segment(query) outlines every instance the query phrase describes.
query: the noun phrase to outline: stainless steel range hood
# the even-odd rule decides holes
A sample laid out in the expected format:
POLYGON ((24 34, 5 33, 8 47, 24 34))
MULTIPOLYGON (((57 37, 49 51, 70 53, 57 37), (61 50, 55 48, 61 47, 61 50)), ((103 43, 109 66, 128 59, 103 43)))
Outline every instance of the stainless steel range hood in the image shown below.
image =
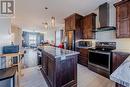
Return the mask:
POLYGON ((96 29, 99 30, 104 30, 102 31, 109 30, 114 30, 117 29, 113 26, 110 26, 109 22, 110 24, 110 15, 109 17, 110 13, 109 15, 110 11, 109 13, 110 7, 109 9, 109 4, 107 2, 99 6, 99 17, 100 27, 96 29))

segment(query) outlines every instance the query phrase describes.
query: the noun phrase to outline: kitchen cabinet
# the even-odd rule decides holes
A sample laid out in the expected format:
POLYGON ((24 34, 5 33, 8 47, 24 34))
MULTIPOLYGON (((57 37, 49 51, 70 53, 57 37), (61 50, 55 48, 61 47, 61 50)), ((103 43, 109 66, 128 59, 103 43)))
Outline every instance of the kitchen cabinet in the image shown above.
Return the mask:
POLYGON ((130 0, 123 0, 113 5, 116 7, 116 20, 117 30, 116 34, 117 38, 130 38, 130 9, 129 11, 130 5, 130 0))
POLYGON ((75 13, 70 16, 66 18, 65 19, 65 33, 67 33, 69 31, 75 31, 76 35, 75 38, 76 40, 81 39, 82 35, 81 23, 81 19, 84 17, 76 13, 75 13))
POLYGON ((77 48, 77 51, 81 53, 79 54, 78 59, 78 63, 85 66, 88 66, 88 49, 86 48, 77 48))
POLYGON ((65 50, 59 48, 48 46, 44 46, 46 47, 40 47, 39 49, 41 50, 42 54, 42 60, 41 62, 42 66, 41 71, 48 85, 48 87, 77 87, 77 62, 78 54, 80 53, 76 52, 65 50))
POLYGON ((116 83, 116 86, 114 87, 126 87, 121 85, 119 85, 121 84, 116 83))
POLYGON ((91 31, 94 31, 96 28, 96 14, 92 13, 84 17, 82 21, 83 31, 83 38, 86 39, 94 39, 95 37, 95 33, 91 31))
POLYGON ((125 60, 129 55, 128 53, 117 52, 113 52, 112 55, 112 60, 111 65, 112 63, 111 68, 111 73, 115 71, 125 60))

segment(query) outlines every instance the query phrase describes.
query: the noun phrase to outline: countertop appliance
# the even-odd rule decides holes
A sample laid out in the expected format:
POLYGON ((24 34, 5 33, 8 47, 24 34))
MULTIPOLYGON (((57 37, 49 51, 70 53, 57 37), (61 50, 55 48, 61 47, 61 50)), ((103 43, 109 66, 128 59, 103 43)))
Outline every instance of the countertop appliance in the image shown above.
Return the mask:
POLYGON ((79 48, 83 48, 92 47, 92 41, 79 41, 77 42, 76 43, 76 47, 79 48))
POLYGON ((101 69, 100 70, 96 70, 96 72, 100 74, 101 72, 105 77, 106 75, 106 77, 110 75, 110 71, 111 59, 112 55, 111 57, 112 50, 116 49, 116 42, 96 42, 96 45, 94 49, 89 49, 89 57, 88 64, 90 67, 88 68, 92 69, 91 68, 95 69, 93 68, 97 69, 101 69))

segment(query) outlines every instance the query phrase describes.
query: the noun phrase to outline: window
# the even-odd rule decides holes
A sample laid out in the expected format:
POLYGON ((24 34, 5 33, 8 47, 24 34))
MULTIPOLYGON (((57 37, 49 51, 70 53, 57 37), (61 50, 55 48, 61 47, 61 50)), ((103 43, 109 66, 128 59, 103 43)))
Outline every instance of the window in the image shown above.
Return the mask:
POLYGON ((29 43, 30 47, 31 45, 36 46, 36 35, 30 34, 29 35, 29 43))

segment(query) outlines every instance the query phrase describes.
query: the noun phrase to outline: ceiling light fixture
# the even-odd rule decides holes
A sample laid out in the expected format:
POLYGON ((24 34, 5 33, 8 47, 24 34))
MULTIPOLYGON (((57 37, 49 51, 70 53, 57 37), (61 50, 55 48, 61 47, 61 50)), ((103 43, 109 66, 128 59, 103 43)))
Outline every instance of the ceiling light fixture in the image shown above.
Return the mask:
MULTIPOLYGON (((51 18, 51 28, 55 28, 55 17, 53 15, 51 18)), ((49 25, 49 24, 46 19, 45 22, 41 23, 43 24, 45 29, 48 29, 49 25)), ((47 13, 48 7, 43 8, 45 9, 45 18, 47 18, 47 13)))
POLYGON ((51 19, 51 25, 53 29, 55 26, 55 17, 52 16, 51 19))

